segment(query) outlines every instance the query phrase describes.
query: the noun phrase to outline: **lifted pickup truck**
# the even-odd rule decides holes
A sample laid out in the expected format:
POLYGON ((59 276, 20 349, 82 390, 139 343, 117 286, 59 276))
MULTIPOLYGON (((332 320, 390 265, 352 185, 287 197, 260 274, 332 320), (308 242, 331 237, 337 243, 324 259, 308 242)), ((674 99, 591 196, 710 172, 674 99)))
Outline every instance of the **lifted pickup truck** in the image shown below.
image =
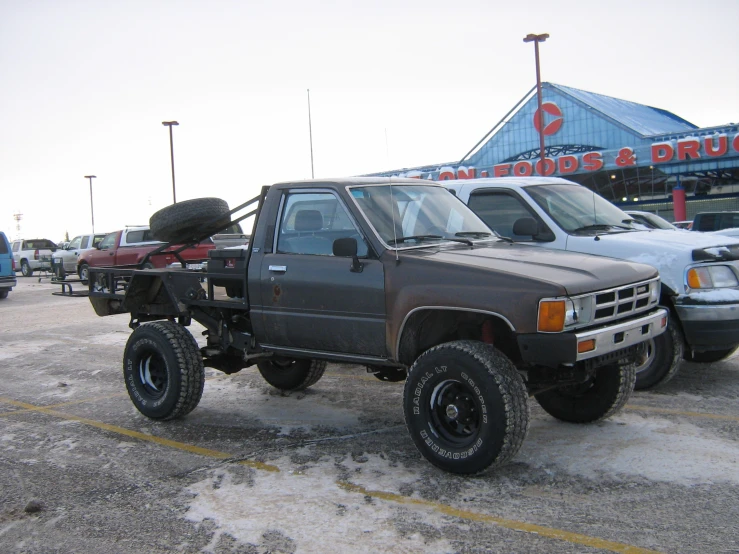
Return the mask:
POLYGON ((329 361, 364 365, 381 380, 406 381, 403 401, 407 426, 415 446, 432 464, 455 473, 475 473, 513 458, 529 429, 529 394, 553 417, 570 422, 591 423, 620 411, 634 387, 635 363, 644 355, 645 343, 666 330, 667 310, 658 307, 659 281, 656 270, 646 265, 516 245, 492 232, 469 208, 438 184, 412 179, 356 178, 283 183, 264 188, 258 197, 224 214, 195 208, 203 198, 175 204, 152 215, 151 223, 160 238, 180 243, 197 240, 230 223, 228 216, 255 203, 258 207, 239 219, 256 215, 250 248, 214 252, 205 274, 185 269, 146 269, 90 268, 90 300, 98 316, 129 313, 132 332, 123 355, 124 381, 132 402, 142 414, 158 420, 186 415, 196 407, 204 389, 204 365, 231 373, 255 364, 266 382, 284 391, 304 389, 319 381, 329 361), (212 280, 231 281, 244 289, 242 298, 219 296, 212 280), (194 319, 206 327, 206 345, 200 348, 186 328, 194 319))
POLYGON ((648 357, 638 366, 636 389, 647 389, 666 382, 676 374, 682 359, 701 363, 711 363, 728 357, 739 347, 739 239, 707 233, 692 233, 645 228, 620 209, 582 185, 564 179, 551 177, 504 177, 500 178, 447 181, 443 183, 484 220, 492 229, 516 242, 523 242, 545 248, 605 256, 653 265, 659 272, 661 280, 660 305, 670 310, 669 331, 648 343, 648 357))

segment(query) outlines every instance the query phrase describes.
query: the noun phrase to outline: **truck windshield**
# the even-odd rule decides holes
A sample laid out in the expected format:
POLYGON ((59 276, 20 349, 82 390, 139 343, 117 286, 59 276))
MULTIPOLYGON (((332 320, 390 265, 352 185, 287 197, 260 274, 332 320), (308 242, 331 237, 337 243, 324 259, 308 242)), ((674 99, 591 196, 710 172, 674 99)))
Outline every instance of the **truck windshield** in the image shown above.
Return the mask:
POLYGON ((537 185, 526 188, 526 192, 530 195, 540 208, 546 212, 563 230, 569 233, 590 232, 617 232, 641 229, 632 225, 633 218, 617 207, 597 194, 580 185, 537 185))
POLYGON ((445 241, 463 242, 471 245, 473 240, 488 240, 497 236, 487 225, 464 204, 444 188, 435 186, 399 184, 400 185, 375 185, 350 187, 350 192, 364 216, 384 243, 392 248, 400 248, 434 244, 445 241))

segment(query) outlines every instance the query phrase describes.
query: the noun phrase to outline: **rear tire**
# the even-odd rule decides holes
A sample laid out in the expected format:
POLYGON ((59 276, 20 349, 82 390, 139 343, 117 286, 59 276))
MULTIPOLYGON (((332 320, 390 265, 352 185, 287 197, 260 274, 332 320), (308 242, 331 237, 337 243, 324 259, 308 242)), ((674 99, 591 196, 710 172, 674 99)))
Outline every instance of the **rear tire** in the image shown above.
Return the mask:
POLYGON ((647 346, 648 352, 648 358, 645 363, 636 365, 636 379, 635 390, 641 390, 649 389, 668 382, 677 372, 683 358, 684 340, 679 325, 670 317, 667 328, 663 333, 651 340, 647 346))
POLYGON ((613 364, 596 369, 594 376, 584 383, 575 385, 570 385, 536 394, 535 398, 542 408, 552 416, 563 421, 574 423, 591 423, 605 419, 620 411, 629 399, 636 380, 636 366, 632 364, 624 365, 613 364))
POLYGON ((7 290, 0 290, 0 299, 6 299, 8 296, 9 291, 7 290))
POLYGON ((228 214, 229 207, 226 201, 218 198, 198 198, 180 202, 166 207, 154 213, 150 218, 150 229, 154 239, 165 242, 180 241, 185 241, 213 234, 227 226, 230 221, 228 214))
POLYGON ((33 275, 33 271, 30 266, 27 260, 26 261, 25 259, 21 261, 21 272, 24 277, 29 277, 33 275))
POLYGON ((723 360, 732 355, 737 349, 737 347, 733 347, 728 349, 699 352, 695 352, 687 351, 684 356, 684 359, 691 362, 700 363, 711 363, 723 360))
POLYGON ((259 361, 257 365, 259 372, 268 383, 278 389, 285 391, 291 391, 304 390, 317 382, 323 375, 327 365, 327 361, 306 359, 292 359, 276 357, 266 360, 259 361))
POLYGON ((152 419, 166 420, 184 416, 195 408, 201 399, 204 387, 205 375, 202 359, 196 341, 186 328, 176 323, 167 321, 149 323, 139 326, 131 335, 125 347, 123 365, 124 380, 130 397, 135 407, 144 415, 152 419))
POLYGON ((502 464, 513 458, 520 448, 528 431, 529 419, 529 408, 526 388, 522 378, 510 360, 493 346, 478 341, 452 341, 429 349, 416 360, 409 370, 404 390, 404 414, 409 433, 420 453, 432 464, 444 470, 459 474, 471 474, 483 471, 490 466, 502 464))

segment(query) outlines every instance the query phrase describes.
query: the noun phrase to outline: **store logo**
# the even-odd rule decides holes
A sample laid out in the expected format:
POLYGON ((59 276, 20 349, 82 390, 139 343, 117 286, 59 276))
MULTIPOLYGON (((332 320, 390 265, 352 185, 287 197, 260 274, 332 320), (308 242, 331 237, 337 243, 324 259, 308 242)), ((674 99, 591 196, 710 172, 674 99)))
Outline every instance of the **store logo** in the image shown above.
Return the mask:
POLYGON ((563 115, 561 110, 554 102, 544 102, 542 104, 541 111, 537 109, 533 119, 534 126, 538 132, 546 136, 555 134, 561 127, 563 122, 563 115), (544 113, 549 114, 555 118, 543 126, 542 123, 543 118, 545 122, 547 118, 546 116, 542 117, 544 113))

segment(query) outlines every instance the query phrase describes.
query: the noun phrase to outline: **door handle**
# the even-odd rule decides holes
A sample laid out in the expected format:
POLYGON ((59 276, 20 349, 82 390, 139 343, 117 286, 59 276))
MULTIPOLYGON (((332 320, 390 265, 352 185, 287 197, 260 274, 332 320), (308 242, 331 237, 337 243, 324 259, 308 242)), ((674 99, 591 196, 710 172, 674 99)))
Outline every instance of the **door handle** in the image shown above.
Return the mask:
POLYGON ((287 266, 281 265, 280 266, 276 265, 269 265, 269 271, 280 272, 286 272, 287 268, 287 266))

